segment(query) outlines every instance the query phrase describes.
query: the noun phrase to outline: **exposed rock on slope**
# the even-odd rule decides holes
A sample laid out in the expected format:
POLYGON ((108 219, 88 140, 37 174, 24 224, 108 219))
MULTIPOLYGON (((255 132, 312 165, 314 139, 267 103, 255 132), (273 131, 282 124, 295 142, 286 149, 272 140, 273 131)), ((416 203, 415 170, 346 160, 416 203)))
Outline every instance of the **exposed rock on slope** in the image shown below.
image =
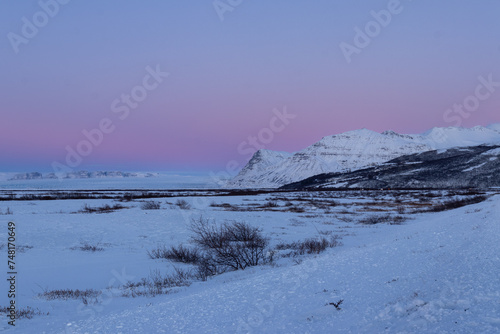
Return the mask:
POLYGON ((336 188, 462 188, 481 188, 500 187, 500 145, 480 146, 442 150, 435 150, 417 154, 402 156, 375 167, 368 168, 348 173, 330 173, 318 175, 283 187, 285 189, 319 188, 323 189, 336 188))

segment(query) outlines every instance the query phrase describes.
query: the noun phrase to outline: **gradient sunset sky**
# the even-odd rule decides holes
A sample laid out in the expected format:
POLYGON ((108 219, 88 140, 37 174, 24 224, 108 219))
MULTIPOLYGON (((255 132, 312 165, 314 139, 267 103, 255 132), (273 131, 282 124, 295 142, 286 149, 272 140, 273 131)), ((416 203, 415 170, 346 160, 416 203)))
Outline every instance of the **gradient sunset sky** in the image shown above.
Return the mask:
MULTIPOLYGON (((121 0, 52 0, 32 1, 0 1, 0 96, 1 104, 0 141, 1 171, 51 171, 54 160, 64 165, 68 147, 75 150, 85 137, 82 131, 98 128, 103 119, 111 121, 112 133, 106 133, 74 169, 171 170, 205 171, 223 169, 232 159, 243 165, 250 157, 250 153, 241 154, 241 144, 270 126, 277 109, 295 115, 264 147, 289 152, 303 149, 325 136, 365 127, 379 132, 390 129, 403 133, 419 133, 436 126, 457 125, 444 117, 446 110, 474 95, 480 76, 500 82, 500 2, 496 0, 401 0, 398 6, 393 0, 338 1, 326 0, 226 0, 214 1, 158 0, 133 1, 121 0), (156 82, 152 76, 146 82, 148 95, 125 117, 123 94, 144 92, 144 78, 154 69, 170 73, 156 82), (356 46, 357 28, 374 36, 346 60, 341 44, 356 46), (384 24, 377 23, 372 11, 377 14, 384 24), (390 23, 383 13, 391 13, 390 23)), ((467 117, 460 116, 460 124, 467 127, 500 122, 500 86, 467 117)))

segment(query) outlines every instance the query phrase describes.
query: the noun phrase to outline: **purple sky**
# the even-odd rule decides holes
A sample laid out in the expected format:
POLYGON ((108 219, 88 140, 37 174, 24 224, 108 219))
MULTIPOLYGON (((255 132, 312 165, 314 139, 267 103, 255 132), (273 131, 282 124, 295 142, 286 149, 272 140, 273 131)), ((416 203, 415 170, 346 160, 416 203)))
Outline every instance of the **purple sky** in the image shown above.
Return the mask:
POLYGON ((218 12, 211 1, 129 1, 117 0, 99 1, 55 0, 34 1, 1 1, 0 6, 0 92, 1 108, 0 139, 1 171, 51 170, 54 161, 75 169, 172 170, 222 170, 231 159, 243 165, 250 156, 244 141, 261 133, 260 147, 286 151, 300 150, 325 136, 364 127, 378 131, 390 129, 404 133, 419 133, 435 126, 475 126, 499 122, 500 87, 480 88, 482 100, 474 99, 480 76, 500 83, 500 2, 493 0, 472 1, 450 0, 389 1, 219 0, 218 12), (82 131, 96 129, 107 118, 113 131, 94 138, 96 144, 87 145, 82 131), (283 128, 272 111, 285 109, 296 116, 283 128), (472 110, 464 116, 454 110, 445 115, 446 110, 466 101, 472 110), (68 165, 67 149, 86 153, 68 165), (368 42, 359 36, 355 41, 356 27, 372 35, 368 42), (140 100, 136 105, 121 99, 131 94, 140 100), (346 44, 358 51, 345 56, 346 44), (376 23, 372 11, 377 12, 384 24, 376 23), (156 79, 150 75, 157 67, 162 74, 156 79), (34 22, 38 31, 29 30, 34 22), (53 15, 44 14, 43 7, 53 15))

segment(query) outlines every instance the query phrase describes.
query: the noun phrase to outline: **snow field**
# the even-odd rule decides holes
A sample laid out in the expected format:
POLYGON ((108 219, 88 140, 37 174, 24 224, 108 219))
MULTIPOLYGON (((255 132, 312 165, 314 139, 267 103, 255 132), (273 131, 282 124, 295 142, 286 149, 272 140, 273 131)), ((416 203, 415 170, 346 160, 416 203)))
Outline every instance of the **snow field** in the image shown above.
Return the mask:
MULTIPOLYGON (((162 210, 140 210, 140 202, 125 202, 121 204, 132 207, 105 214, 74 214, 86 203, 92 206, 115 203, 108 200, 86 200, 15 202, 0 203, 2 208, 9 206, 15 214, 1 218, 16 221, 18 228, 18 245, 28 245, 34 247, 18 253, 19 271, 18 303, 50 313, 29 320, 19 319, 16 329, 8 328, 4 322, 0 325, 9 332, 32 333, 129 333, 139 332, 160 333, 405 333, 500 333, 500 244, 500 197, 496 196, 483 203, 439 213, 414 214, 402 225, 381 224, 370 226, 356 224, 357 220, 372 213, 361 210, 370 198, 353 198, 335 199, 339 204, 328 214, 295 201, 307 209, 305 213, 262 211, 228 211, 209 206, 213 202, 240 206, 267 202, 269 195, 241 197, 185 198, 194 207, 190 210, 176 210, 164 202, 175 203, 176 198, 162 199, 162 210), (319 231, 340 235, 344 244, 320 254, 279 260, 275 266, 261 266, 221 275, 204 282, 197 282, 174 293, 155 297, 123 298, 117 288, 129 281, 139 281, 153 270, 172 271, 171 262, 149 259, 146 251, 159 244, 173 245, 189 242, 189 220, 201 216, 214 219, 219 223, 229 220, 244 221, 263 228, 263 233, 271 238, 273 246, 280 241, 290 242, 317 236, 319 231), (45 300, 36 296, 45 289, 95 289, 104 291, 99 303, 84 306, 80 300, 45 300), (85 252, 75 249, 82 241, 97 242, 105 249, 100 252, 85 252), (352 217, 352 222, 338 220, 344 216, 352 217), (340 310, 329 304, 341 301, 340 310), (351 213, 342 215, 337 212, 348 209, 351 213)), ((0 305, 5 305, 7 298, 3 294, 0 305)), ((5 239, 6 231, 0 231, 1 240, 5 239)))

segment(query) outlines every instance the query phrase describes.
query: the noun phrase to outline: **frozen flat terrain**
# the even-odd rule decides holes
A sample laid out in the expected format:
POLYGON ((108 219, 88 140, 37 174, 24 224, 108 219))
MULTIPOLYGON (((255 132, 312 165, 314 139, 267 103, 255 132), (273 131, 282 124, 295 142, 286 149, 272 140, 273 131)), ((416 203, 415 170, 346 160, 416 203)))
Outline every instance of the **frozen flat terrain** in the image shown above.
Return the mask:
MULTIPOLYGON (((4 214, 8 208, 14 214, 1 216, 3 223, 0 232, 0 255, 7 261, 6 246, 8 221, 16 222, 17 239, 18 303, 19 308, 31 307, 41 313, 30 319, 17 319, 15 329, 7 325, 7 318, 3 314, 0 329, 10 333, 343 333, 500 333, 500 196, 494 195, 484 202, 442 212, 421 212, 444 201, 476 196, 464 193, 432 192, 350 192, 274 193, 248 196, 184 197, 192 208, 182 211, 175 205, 177 198, 153 199, 161 204, 160 210, 142 210, 143 199, 119 202, 109 199, 0 201, 0 209, 4 214), (270 240, 270 246, 323 236, 337 235, 342 244, 319 254, 277 257, 274 263, 216 276, 204 282, 193 280, 190 286, 171 289, 170 293, 147 297, 124 297, 127 282, 139 282, 156 271, 162 274, 172 273, 175 267, 190 270, 188 265, 150 259, 146 253, 159 245, 171 246, 190 242, 190 222, 201 216, 221 222, 236 220, 260 227, 270 240), (93 289, 101 294, 88 299, 49 300, 40 295, 58 289, 93 289), (109 213, 81 213, 84 204, 94 208, 118 204, 125 207, 109 213), (80 250, 85 243, 103 248, 95 252, 80 250), (367 223, 369 217, 393 217, 375 224, 367 223), (331 304, 341 301, 338 310, 331 304)), ((7 305, 7 284, 2 280, 0 306, 7 305)))

